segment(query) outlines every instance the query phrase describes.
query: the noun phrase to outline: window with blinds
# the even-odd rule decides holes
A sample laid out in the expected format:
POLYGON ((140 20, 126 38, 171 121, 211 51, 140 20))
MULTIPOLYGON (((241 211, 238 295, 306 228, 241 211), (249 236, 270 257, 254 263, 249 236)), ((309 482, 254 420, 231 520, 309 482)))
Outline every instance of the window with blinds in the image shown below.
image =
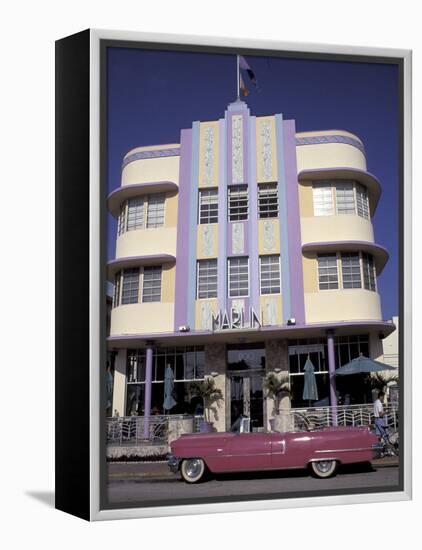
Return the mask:
POLYGON ((259 218, 273 218, 278 217, 278 198, 277 183, 269 183, 267 184, 260 184, 258 188, 258 204, 259 218))
POLYGON ((162 227, 164 224, 164 211, 165 195, 163 194, 148 195, 147 218, 146 228, 153 228, 162 227))
POLYGON ((162 266, 145 266, 143 270, 143 281, 142 298, 142 302, 157 302, 161 301, 161 292, 162 270, 162 266))
POLYGON ((249 266, 248 257, 240 257, 238 258, 231 258, 228 260, 229 280, 229 297, 233 298, 238 297, 244 297, 249 295, 249 266))
POLYGON ((337 261, 337 257, 336 253, 320 255, 319 254, 317 258, 318 262, 318 270, 319 290, 330 290, 339 288, 338 275, 337 261))
POLYGON ((269 255, 267 256, 261 256, 260 261, 260 290, 261 294, 276 294, 280 293, 280 255, 269 255))
POLYGON ((362 266, 363 272, 364 288, 372 291, 376 291, 376 283, 375 266, 374 259, 372 255, 367 253, 362 253, 362 266))
POLYGON ((209 189, 205 190, 199 190, 199 217, 198 224, 207 224, 218 223, 218 189, 209 189))
POLYGON ((139 268, 132 268, 128 269, 124 269, 122 273, 122 283, 121 304, 129 304, 138 303, 139 299, 139 268))
POLYGON ((230 222, 237 221, 248 220, 248 189, 246 185, 240 185, 238 186, 230 186, 228 196, 229 194, 228 209, 228 218, 230 222))
POLYGON ((348 253, 341 253, 343 289, 360 288, 362 287, 360 263, 360 257, 359 253, 352 252, 348 253))
POLYGON ((137 197, 128 200, 127 219, 127 231, 138 229, 144 227, 144 223, 145 197, 137 197))
POLYGON ((197 260, 197 299, 213 298, 217 297, 217 259, 212 259, 208 260, 197 260))
POLYGON ((334 213, 333 196, 331 182, 314 182, 313 185, 313 200, 314 216, 322 216, 333 215, 334 213))
POLYGON ((335 185, 336 190, 336 194, 337 214, 355 214, 356 212, 355 204, 354 187, 353 182, 337 182, 335 185))

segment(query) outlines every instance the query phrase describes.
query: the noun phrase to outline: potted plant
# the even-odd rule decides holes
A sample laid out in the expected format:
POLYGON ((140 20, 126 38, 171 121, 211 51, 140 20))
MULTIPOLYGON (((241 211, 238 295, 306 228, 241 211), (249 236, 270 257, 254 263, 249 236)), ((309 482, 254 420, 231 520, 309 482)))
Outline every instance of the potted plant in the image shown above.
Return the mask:
POLYGON ((191 382, 190 389, 193 395, 202 399, 204 410, 204 420, 200 424, 200 432, 211 432, 213 426, 209 416, 211 406, 219 401, 224 400, 223 395, 221 390, 215 386, 215 381, 212 377, 207 377, 202 381, 191 382))
MULTIPOLYGON (((289 376, 284 374, 284 375, 277 376, 276 374, 271 372, 266 375, 263 386, 266 397, 271 397, 274 401, 274 408, 275 416, 280 415, 280 404, 282 399, 290 395, 290 389, 289 376)), ((269 420, 272 431, 274 428, 275 418, 269 420)))

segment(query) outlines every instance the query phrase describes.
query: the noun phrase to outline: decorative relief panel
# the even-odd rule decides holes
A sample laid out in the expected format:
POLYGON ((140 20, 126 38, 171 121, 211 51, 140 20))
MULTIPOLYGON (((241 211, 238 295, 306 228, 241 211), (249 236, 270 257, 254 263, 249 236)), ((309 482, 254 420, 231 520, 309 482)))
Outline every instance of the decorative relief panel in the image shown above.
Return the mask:
POLYGON ((274 223, 269 220, 265 220, 263 227, 263 244, 265 252, 274 252, 276 244, 275 231, 274 223))
POLYGON ((213 233, 212 229, 210 225, 202 225, 202 251, 201 251, 203 256, 208 257, 213 255, 213 233))
POLYGON ((203 330, 212 330, 212 311, 213 313, 212 305, 208 302, 202 302, 200 308, 200 328, 203 330))
POLYGON ((232 223, 232 254, 240 254, 244 253, 244 225, 241 223, 232 223))
POLYGON ((244 179, 243 172, 243 115, 234 115, 232 118, 232 183, 243 183, 244 179))
POLYGON ((204 184, 210 186, 214 184, 214 144, 215 138, 214 133, 214 129, 212 126, 208 126, 205 130, 204 147, 204 184))
POLYGON ((262 172, 264 180, 269 180, 273 179, 273 166, 272 155, 271 132, 271 123, 269 120, 265 120, 260 123, 261 145, 261 154, 262 172))
POLYGON ((277 305, 275 299, 269 299, 265 301, 264 309, 265 323, 267 325, 276 325, 278 324, 277 313, 277 305))

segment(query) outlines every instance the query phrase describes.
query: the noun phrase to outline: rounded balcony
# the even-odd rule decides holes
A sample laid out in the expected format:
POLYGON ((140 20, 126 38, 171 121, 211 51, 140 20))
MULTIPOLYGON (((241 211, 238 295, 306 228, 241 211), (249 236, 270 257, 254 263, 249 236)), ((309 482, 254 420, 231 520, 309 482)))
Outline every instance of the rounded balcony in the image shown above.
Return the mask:
POLYGON ((128 152, 123 159, 121 183, 122 186, 131 185, 156 181, 161 182, 168 181, 178 183, 179 177, 180 144, 167 144, 147 147, 138 147, 128 152))
POLYGON ((296 134, 297 167, 299 172, 308 169, 314 169, 327 168, 339 166, 348 167, 366 171, 366 160, 364 146, 359 137, 352 133, 344 130, 321 130, 323 131, 301 132, 296 134))
POLYGON ((128 269, 136 267, 170 264, 174 264, 176 260, 175 256, 167 254, 152 254, 150 255, 123 257, 117 258, 108 262, 107 265, 107 279, 112 282, 114 282, 116 273, 122 269, 128 269))

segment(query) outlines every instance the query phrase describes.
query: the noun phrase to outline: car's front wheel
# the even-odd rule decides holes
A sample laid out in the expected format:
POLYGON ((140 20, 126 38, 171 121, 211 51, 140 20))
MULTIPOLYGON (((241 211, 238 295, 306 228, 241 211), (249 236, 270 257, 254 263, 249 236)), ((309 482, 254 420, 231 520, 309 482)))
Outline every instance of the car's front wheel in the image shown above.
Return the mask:
POLYGON ((320 478, 327 478, 335 475, 338 467, 338 464, 336 460, 323 460, 321 461, 314 461, 310 463, 312 473, 316 476, 320 478))
POLYGON ((200 458, 194 458, 190 459, 184 459, 181 465, 180 470, 182 477, 186 482, 191 483, 195 483, 200 481, 204 479, 206 474, 207 469, 204 461, 200 458))

